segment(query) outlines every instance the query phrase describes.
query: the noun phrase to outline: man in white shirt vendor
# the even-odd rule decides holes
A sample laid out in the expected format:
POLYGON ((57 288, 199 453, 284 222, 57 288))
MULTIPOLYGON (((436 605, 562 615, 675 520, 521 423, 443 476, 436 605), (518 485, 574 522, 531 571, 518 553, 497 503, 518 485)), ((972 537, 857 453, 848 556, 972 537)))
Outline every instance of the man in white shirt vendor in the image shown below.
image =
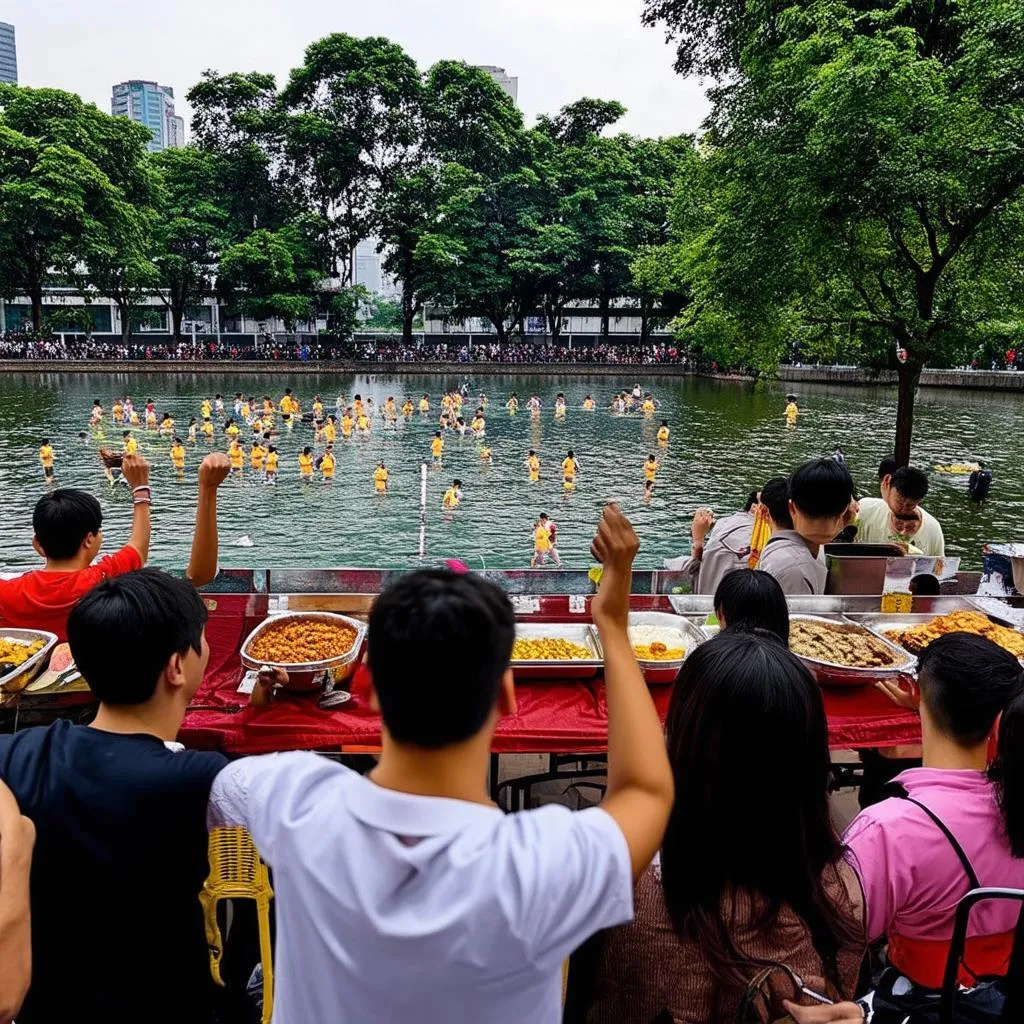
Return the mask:
POLYGON ((758 568, 774 576, 786 595, 819 595, 824 593, 827 574, 822 548, 833 541, 844 527, 853 499, 853 482, 847 467, 829 458, 813 460, 799 467, 792 475, 789 482, 788 513, 792 528, 780 528, 782 515, 773 513, 773 533, 763 550, 758 568))
POLYGON ((561 964, 592 933, 632 919, 634 881, 658 850, 672 805, 673 784, 660 724, 626 632, 632 562, 640 544, 630 524, 613 505, 607 507, 591 549, 605 570, 591 610, 604 647, 608 713, 608 790, 602 805, 576 813, 555 805, 506 816, 488 798, 486 779, 492 739, 499 718, 516 710, 510 659, 516 626, 512 607, 500 588, 475 575, 423 570, 402 577, 379 597, 370 615, 368 663, 382 720, 382 756, 367 778, 312 753, 287 753, 237 760, 221 773, 210 796, 210 824, 245 824, 274 873, 277 923, 274 1024, 365 1024, 370 1021, 414 1021, 420 1024, 487 1021, 491 1024, 557 1024, 561 1019, 561 964))
POLYGON ((865 498, 861 500, 858 521, 857 543, 889 543, 896 537, 908 534, 912 535, 912 543, 924 556, 945 557, 945 552, 943 531, 938 521, 920 506, 929 490, 928 476, 923 472, 912 467, 900 467, 881 478, 881 498, 865 498))

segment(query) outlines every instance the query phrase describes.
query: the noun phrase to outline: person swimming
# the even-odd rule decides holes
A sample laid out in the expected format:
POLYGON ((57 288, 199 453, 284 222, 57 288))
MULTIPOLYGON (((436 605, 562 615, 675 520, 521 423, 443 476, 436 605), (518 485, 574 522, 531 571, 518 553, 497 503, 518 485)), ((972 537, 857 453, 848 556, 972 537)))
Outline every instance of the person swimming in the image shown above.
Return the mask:
POLYGON ((662 420, 657 435, 657 439, 660 445, 665 446, 669 443, 670 432, 667 420, 662 420))
POLYGON ((529 472, 529 482, 534 483, 539 482, 540 465, 540 461, 534 449, 530 449, 526 460, 525 464, 529 472))
POLYGON ((443 509, 450 510, 458 507, 462 499, 462 484, 460 479, 454 479, 450 488, 446 490, 442 500, 443 509))
POLYGON ((385 462, 381 461, 378 465, 374 472, 373 477, 375 493, 379 494, 383 494, 388 490, 389 472, 386 467, 385 462))

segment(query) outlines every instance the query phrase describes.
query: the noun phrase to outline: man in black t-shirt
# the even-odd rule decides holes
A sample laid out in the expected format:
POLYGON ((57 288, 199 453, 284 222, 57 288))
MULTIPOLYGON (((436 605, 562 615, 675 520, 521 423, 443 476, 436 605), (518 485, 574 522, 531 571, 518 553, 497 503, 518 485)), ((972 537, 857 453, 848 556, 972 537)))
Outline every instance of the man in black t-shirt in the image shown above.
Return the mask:
POLYGON ((173 743, 188 704, 202 680, 209 654, 204 632, 206 608, 192 585, 154 569, 144 569, 101 583, 74 608, 68 622, 68 636, 75 661, 101 705, 90 727, 61 722, 0 737, 0 774, 37 830, 31 877, 32 982, 18 1024, 60 1024, 77 1020, 112 1024, 204 1024, 211 1019, 213 991, 198 893, 208 873, 206 811, 211 782, 227 761, 219 754, 185 751, 173 743))

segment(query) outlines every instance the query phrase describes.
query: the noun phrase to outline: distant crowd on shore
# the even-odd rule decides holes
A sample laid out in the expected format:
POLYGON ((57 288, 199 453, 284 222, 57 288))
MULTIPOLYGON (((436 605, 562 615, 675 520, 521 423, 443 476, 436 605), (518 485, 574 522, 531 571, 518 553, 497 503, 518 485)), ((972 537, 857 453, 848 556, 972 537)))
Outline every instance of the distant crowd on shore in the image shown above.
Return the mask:
POLYGON ((0 339, 0 358, 12 360, 90 361, 254 361, 277 362, 338 361, 377 363, 474 363, 525 364, 678 365, 683 369, 699 369, 695 361, 672 343, 653 343, 644 345, 614 343, 569 347, 568 342, 549 345, 525 341, 468 345, 461 340, 413 345, 345 341, 283 342, 267 339, 258 348, 221 340, 171 341, 124 344, 95 338, 45 339, 9 332, 0 339))

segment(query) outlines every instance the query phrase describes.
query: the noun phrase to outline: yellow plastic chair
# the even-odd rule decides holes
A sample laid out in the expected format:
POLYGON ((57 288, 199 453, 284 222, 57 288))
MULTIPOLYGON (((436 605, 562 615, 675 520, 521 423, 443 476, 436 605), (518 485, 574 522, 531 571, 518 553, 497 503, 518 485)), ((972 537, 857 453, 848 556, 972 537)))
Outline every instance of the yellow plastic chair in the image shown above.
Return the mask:
POLYGON ((224 985, 219 968, 223 952, 223 940, 217 920, 217 901, 230 898, 245 898, 255 900, 257 908, 259 943, 263 977, 263 1000, 262 1023, 270 1024, 273 1000, 273 975, 269 909, 273 894, 267 868, 260 858, 249 832, 243 827, 219 827, 211 831, 209 839, 209 855, 210 873, 199 896, 204 914, 206 936, 210 952, 211 973, 216 983, 224 985))

